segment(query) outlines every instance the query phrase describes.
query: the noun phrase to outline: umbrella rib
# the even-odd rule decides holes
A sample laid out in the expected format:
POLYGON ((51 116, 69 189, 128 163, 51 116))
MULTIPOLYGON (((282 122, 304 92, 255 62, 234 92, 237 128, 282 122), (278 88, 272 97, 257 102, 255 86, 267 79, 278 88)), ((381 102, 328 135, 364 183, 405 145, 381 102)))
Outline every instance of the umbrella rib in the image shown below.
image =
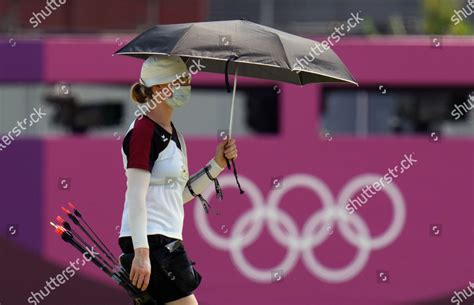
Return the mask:
POLYGON ((186 31, 178 40, 171 51, 169 52, 170 54, 174 51, 176 47, 183 39, 187 37, 190 31, 194 26, 196 24, 192 23, 191 25, 186 31))
MULTIPOLYGON (((290 71, 293 73, 293 71, 288 59, 285 47, 279 35, 275 33, 271 33, 274 35, 276 35, 280 44, 281 45, 284 52, 285 58, 290 71)), ((302 80, 300 76, 301 73, 296 73, 297 76, 301 86, 303 85, 302 82, 302 80)))
MULTIPOLYGON (((272 34, 272 35, 277 37, 278 41, 280 44, 283 50, 283 51, 286 61, 288 68, 292 74, 293 72, 293 71, 288 58, 285 46, 281 40, 280 35, 267 30, 266 28, 259 24, 254 24, 259 27, 266 32, 272 34)), ((300 85, 303 85, 302 82, 300 75, 300 73, 296 73, 299 81, 300 85)))
MULTIPOLYGON (((276 35, 281 46, 284 52, 285 57, 286 61, 287 64, 292 74, 293 72, 293 71, 288 58, 287 55, 286 49, 279 35, 275 33, 271 33, 275 35, 276 35)), ((300 75, 300 73, 296 73, 299 81, 301 86, 302 84, 303 86, 302 81, 300 75)))

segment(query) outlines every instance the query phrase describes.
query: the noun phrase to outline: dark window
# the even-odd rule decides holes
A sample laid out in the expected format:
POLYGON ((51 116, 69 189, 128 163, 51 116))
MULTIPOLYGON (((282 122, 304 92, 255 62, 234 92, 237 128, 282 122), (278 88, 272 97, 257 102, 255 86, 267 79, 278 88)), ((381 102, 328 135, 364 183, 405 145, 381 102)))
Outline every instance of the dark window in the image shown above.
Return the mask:
POLYGON ((385 134, 428 134, 434 131, 449 135, 466 134, 474 135, 474 111, 470 111, 474 106, 474 94, 470 88, 388 88, 380 86, 379 88, 346 89, 340 88, 325 88, 323 92, 323 101, 321 105, 323 128, 333 134, 352 134, 356 135, 385 134))

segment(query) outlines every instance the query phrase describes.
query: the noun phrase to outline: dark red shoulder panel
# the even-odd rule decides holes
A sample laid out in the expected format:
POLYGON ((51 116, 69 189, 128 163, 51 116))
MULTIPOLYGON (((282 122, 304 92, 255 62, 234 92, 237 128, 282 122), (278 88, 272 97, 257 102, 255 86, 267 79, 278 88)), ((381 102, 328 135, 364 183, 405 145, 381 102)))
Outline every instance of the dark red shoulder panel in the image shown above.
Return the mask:
POLYGON ((128 144, 124 139, 124 150, 128 159, 127 168, 134 168, 143 169, 151 172, 156 156, 154 156, 153 138, 155 126, 153 121, 144 116, 140 119, 137 119, 134 126, 129 135, 128 144))

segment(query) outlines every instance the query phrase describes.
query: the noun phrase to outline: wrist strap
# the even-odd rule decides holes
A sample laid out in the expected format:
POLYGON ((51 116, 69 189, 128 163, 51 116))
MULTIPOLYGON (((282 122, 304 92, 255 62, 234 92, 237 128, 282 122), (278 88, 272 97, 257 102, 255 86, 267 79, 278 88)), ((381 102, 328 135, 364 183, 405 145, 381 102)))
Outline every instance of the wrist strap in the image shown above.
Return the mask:
POLYGON ((208 178, 214 182, 216 194, 216 198, 220 200, 223 200, 223 194, 219 183, 217 177, 216 178, 212 177, 209 170, 210 166, 211 165, 204 167, 205 172, 208 178))
POLYGON ((187 181, 186 186, 190 192, 193 197, 198 197, 206 213, 208 213, 210 208, 211 208, 210 204, 207 202, 201 194, 196 194, 192 188, 191 185, 190 180, 187 181))

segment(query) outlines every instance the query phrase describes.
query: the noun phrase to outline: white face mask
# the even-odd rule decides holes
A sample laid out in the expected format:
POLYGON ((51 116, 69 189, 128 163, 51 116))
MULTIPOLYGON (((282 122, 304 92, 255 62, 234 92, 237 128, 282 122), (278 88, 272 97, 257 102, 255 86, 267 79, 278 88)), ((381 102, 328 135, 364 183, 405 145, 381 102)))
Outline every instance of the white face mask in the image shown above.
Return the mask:
POLYGON ((191 90, 191 86, 182 86, 173 90, 173 95, 172 97, 165 100, 165 101, 169 107, 176 109, 174 108, 179 108, 188 104, 190 100, 191 90))

